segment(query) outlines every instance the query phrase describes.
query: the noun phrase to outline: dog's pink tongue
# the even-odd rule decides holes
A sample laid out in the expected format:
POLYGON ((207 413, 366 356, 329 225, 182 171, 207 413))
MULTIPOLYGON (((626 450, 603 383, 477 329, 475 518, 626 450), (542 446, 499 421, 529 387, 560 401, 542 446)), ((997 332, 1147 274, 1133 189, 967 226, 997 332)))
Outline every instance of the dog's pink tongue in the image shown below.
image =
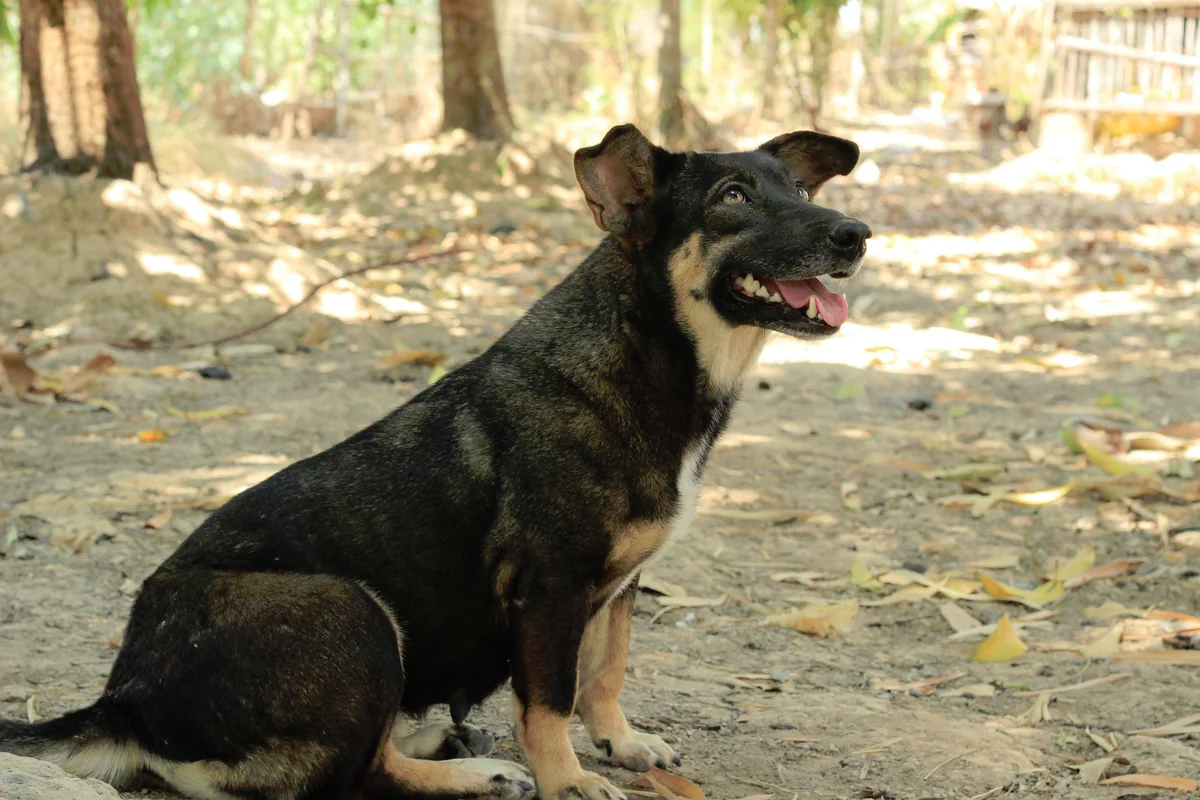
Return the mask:
POLYGON ((814 278, 803 280, 777 280, 776 283, 784 300, 794 308, 803 309, 808 305, 811 297, 816 297, 818 311, 826 324, 835 327, 841 326, 848 318, 848 305, 845 296, 830 291, 819 279, 814 278))

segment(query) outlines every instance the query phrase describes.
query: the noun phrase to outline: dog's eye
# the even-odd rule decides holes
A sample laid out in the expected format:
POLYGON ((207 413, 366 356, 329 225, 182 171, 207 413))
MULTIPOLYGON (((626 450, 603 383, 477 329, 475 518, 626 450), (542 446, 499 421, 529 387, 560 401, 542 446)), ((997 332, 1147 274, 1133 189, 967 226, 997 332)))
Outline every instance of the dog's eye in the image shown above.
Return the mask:
POLYGON ((802 200, 806 202, 810 200, 810 195, 807 189, 801 184, 797 183, 796 186, 798 192, 802 200))
POLYGON ((745 202, 746 198, 744 193, 738 189, 729 189, 724 193, 722 200, 724 204, 741 204, 745 202))

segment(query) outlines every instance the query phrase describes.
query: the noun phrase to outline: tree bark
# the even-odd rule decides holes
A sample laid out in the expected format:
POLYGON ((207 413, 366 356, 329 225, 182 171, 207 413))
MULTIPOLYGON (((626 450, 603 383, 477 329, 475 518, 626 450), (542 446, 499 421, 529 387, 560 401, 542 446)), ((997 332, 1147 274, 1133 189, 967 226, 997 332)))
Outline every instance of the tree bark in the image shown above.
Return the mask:
POLYGON ((154 167, 135 70, 133 44, 123 0, 20 0, 20 20, 22 165, 25 170, 45 170, 78 176, 95 168, 100 177, 130 179, 138 161, 154 167))
POLYGON ((764 22, 763 68, 761 86, 761 115, 767 118, 773 118, 776 110, 776 95, 779 47, 780 40, 779 33, 782 22, 782 14, 783 0, 766 0, 764 22))
POLYGON ((513 131, 513 125, 501 62, 492 0, 439 0, 441 22, 442 68, 444 110, 442 130, 463 129, 481 139, 504 139, 513 131))
POLYGON ((350 35, 350 22, 351 0, 341 0, 339 7, 338 25, 339 35, 339 70, 337 84, 335 106, 335 129, 337 137, 345 137, 347 130, 347 120, 350 77, 350 57, 349 53, 350 35))
POLYGON ((662 36, 658 61, 660 83, 659 90, 659 122, 660 134, 667 146, 674 147, 683 145, 685 137, 682 77, 681 22, 680 0, 661 0, 662 36))

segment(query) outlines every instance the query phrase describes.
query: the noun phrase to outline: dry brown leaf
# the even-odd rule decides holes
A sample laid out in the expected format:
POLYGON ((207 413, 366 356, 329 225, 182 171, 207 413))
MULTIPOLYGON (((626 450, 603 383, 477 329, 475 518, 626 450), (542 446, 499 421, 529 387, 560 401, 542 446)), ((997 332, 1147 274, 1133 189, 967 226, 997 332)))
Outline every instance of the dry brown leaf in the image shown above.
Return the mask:
MULTIPOLYGON (((1012 697, 1029 697, 1043 694, 1052 695, 1070 693, 1092 689, 1104 685, 1129 679, 1133 677, 1131 673, 1118 673, 1078 683, 1059 686, 1045 689, 1017 691, 1013 693, 1012 697)), ((1071 645, 1072 650, 1075 645, 1071 645)))
POLYGON ((102 375, 117 363, 111 355, 101 353, 92 358, 86 365, 75 372, 64 381, 60 394, 68 396, 81 394, 87 391, 96 381, 102 375))
POLYGON ((169 507, 151 517, 144 523, 144 527, 149 529, 158 530, 164 528, 170 523, 172 516, 172 509, 169 507))
POLYGON ((979 627, 981 623, 952 601, 947 601, 939 605, 939 611, 955 632, 958 633, 979 627))
POLYGON ((859 612, 859 603, 855 598, 835 604, 812 604, 802 609, 798 609, 782 614, 769 616, 766 620, 768 624, 791 628, 798 631, 822 637, 828 637, 837 632, 851 629, 859 612))
POLYGON ((1106 753, 1110 753, 1116 749, 1116 745, 1110 740, 1096 733, 1089 728, 1085 728, 1085 734, 1099 747, 1106 753))
POLYGON ((1183 439, 1200 439, 1200 421, 1194 421, 1192 422, 1178 423, 1159 429, 1159 433, 1183 439))
POLYGON ((1200 783, 1193 779, 1134 773, 1120 776, 1116 776, 1099 781, 1099 785, 1123 785, 1172 790, 1182 792, 1193 792, 1200 788, 1200 783))
POLYGON ((38 374, 20 355, 11 353, 1 353, 0 358, 0 366, 3 370, 7 386, 15 397, 22 398, 28 394, 38 379, 38 374))
POLYGON ((1115 660, 1171 665, 1181 665, 1200 666, 1200 650, 1144 650, 1140 651, 1120 652, 1111 657, 1115 660))
POLYGON ((771 581, 796 584, 814 587, 822 583, 828 583, 837 579, 836 577, 828 574, 808 571, 802 572, 789 571, 785 572, 772 573, 769 577, 771 581))
POLYGON ((686 607, 690 608, 699 607, 713 607, 718 606, 725 602, 727 596, 723 594, 715 598, 706 598, 687 596, 660 596, 656 598, 658 603, 666 607, 686 607))
POLYGON ((1063 585, 1067 588, 1075 588, 1100 579, 1121 577, 1136 571, 1144 565, 1144 560, 1136 559, 1122 559, 1102 566, 1091 569, 1079 577, 1066 581, 1063 585))
POLYGON ((1195 713, 1172 721, 1156 728, 1128 731, 1129 735, 1138 735, 1154 737, 1164 737, 1192 733, 1200 733, 1200 713, 1195 713))
POLYGON ((168 437, 167 431, 157 428, 152 428, 139 431, 136 436, 137 440, 144 443, 155 443, 165 441, 168 437))
POLYGON ((646 776, 653 789, 668 800, 706 800, 704 793, 696 784, 686 778, 669 773, 652 765, 646 776))
POLYGON ((858 486, 856 482, 842 482, 840 488, 842 502, 845 507, 853 511, 862 511, 863 507, 861 499, 857 496, 858 486))
POLYGON ((975 683, 953 689, 943 690, 938 692, 938 696, 947 698, 960 697, 971 697, 978 698, 995 696, 997 690, 994 685, 986 683, 975 683))
POLYGON ((394 351, 387 355, 377 364, 377 368, 386 368, 396 366, 413 365, 434 367, 448 360, 449 354, 441 351, 425 349, 406 349, 394 351))
POLYGON ((993 663, 1009 661, 1026 652, 1028 648, 1020 638, 1007 613, 996 623, 996 630, 982 642, 978 646, 972 655, 971 660, 980 663, 993 663))
POLYGON ((1032 705, 1027 711, 1022 714, 1022 717, 1032 723, 1051 721, 1052 717, 1049 710, 1049 704, 1051 700, 1051 693, 1044 692, 1037 695, 1032 705))
POLYGON ((210 409, 195 411, 188 411, 182 410, 168 404, 164 404, 165 409, 170 415, 190 421, 208 421, 249 414, 249 409, 243 407, 229 406, 220 406, 210 409))
POLYGON ((890 679, 875 679, 870 682, 870 690, 875 691, 885 691, 894 693, 930 695, 937 686, 965 676, 966 672, 957 672, 949 674, 907 682, 903 682, 890 679))
POLYGON ((980 570, 1001 570, 1014 568, 1019 565, 1019 554, 1014 552, 1012 553, 1004 553, 982 558, 959 564, 959 566, 965 569, 980 570))
POLYGON ((675 597, 686 596, 687 592, 683 587, 666 581, 654 575, 643 573, 638 579, 638 588, 644 591, 670 597, 675 597))
POLYGON ((321 319, 316 319, 299 340, 300 345, 310 349, 318 346, 328 339, 330 332, 327 324, 321 319))

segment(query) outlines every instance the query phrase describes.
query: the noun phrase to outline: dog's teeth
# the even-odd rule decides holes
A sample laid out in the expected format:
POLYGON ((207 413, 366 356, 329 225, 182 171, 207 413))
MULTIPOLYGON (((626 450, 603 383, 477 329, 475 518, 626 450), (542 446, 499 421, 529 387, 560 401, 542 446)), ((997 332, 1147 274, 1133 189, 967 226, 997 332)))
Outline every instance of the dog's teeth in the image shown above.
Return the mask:
POLYGON ((766 287, 760 284, 756 290, 755 295, 760 298, 768 298, 770 294, 766 287))
POLYGON ((807 317, 814 320, 818 315, 817 302, 815 296, 811 296, 806 313, 807 317))
POLYGON ((778 291, 776 292, 768 298, 768 302, 775 303, 782 303, 783 299, 778 291))

